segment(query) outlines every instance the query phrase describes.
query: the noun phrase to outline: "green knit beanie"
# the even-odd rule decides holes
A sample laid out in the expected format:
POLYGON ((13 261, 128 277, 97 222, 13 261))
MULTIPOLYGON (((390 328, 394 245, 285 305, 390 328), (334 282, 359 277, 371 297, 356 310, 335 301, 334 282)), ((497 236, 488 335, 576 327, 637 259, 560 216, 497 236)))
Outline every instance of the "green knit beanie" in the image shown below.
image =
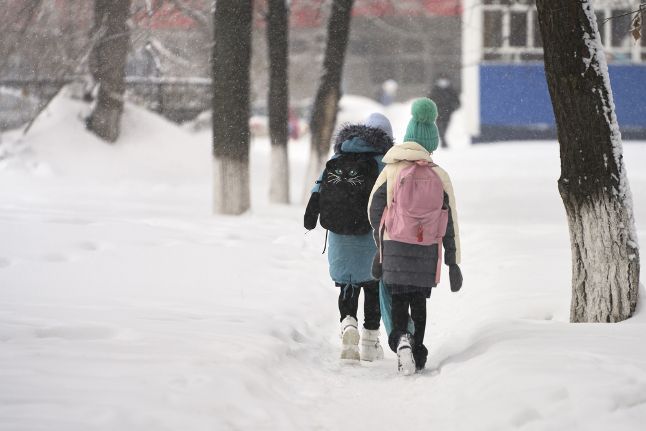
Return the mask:
POLYGON ((437 117, 437 108, 434 102, 427 98, 420 98, 413 103, 411 110, 412 117, 407 127, 403 142, 415 142, 423 146, 427 151, 432 152, 437 149, 439 141, 439 133, 435 121, 437 117))

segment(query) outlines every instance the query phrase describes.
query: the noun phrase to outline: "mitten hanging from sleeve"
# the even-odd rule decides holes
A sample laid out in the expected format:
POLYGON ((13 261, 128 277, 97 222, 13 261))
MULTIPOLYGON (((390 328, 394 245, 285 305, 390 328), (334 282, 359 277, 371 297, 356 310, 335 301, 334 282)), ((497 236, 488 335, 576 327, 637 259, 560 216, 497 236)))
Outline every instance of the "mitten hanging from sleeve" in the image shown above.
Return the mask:
POLYGON ((453 292, 457 292, 461 289, 462 285, 463 279, 460 268, 457 264, 450 264, 449 267, 449 275, 451 291, 453 292))
POLYGON ((380 261, 380 254, 379 249, 375 254, 372 264, 371 269, 371 274, 373 278, 378 280, 382 278, 383 272, 382 264, 380 261))
POLYGON ((318 219, 320 210, 319 209, 319 202, 320 194, 321 193, 317 192, 312 193, 305 211, 304 220, 304 226, 307 230, 311 230, 315 228, 317 224, 318 219))

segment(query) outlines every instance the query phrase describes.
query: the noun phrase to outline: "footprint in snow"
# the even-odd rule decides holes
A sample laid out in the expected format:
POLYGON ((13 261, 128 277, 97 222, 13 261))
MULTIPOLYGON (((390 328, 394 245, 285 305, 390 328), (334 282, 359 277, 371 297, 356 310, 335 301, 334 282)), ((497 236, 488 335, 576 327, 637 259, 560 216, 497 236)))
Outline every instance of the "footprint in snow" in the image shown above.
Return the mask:
POLYGON ((115 247, 111 244, 94 241, 84 241, 77 244, 78 249, 85 251, 100 251, 115 247))
POLYGON ((36 258, 37 261, 56 263, 70 262, 76 260, 73 256, 61 253, 47 253, 43 254, 36 258))
POLYGON ((65 224, 80 225, 88 225, 96 223, 94 220, 84 219, 80 218, 62 217, 54 217, 49 219, 43 220, 48 223, 65 224))
POLYGON ((147 247, 151 247, 155 248, 162 247, 170 247, 179 245, 181 242, 177 240, 170 240, 152 239, 148 239, 139 242, 139 245, 147 247))
POLYGON ((69 325, 67 326, 53 326, 37 329, 36 334, 38 338, 58 338, 81 341, 108 339, 114 338, 118 335, 115 329, 103 326, 92 325, 74 326, 69 325))

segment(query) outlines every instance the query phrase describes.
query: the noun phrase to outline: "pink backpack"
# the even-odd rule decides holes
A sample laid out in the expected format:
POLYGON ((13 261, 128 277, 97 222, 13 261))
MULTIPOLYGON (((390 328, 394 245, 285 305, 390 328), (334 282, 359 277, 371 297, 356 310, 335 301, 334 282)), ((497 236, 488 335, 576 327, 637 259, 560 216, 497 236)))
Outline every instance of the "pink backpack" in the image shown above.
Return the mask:
POLYGON ((441 238, 445 235, 448 221, 448 208, 444 202, 444 192, 443 183, 439 175, 431 169, 437 164, 421 161, 417 161, 402 169, 398 175, 392 201, 384 211, 380 226, 380 255, 381 253, 381 234, 384 224, 391 240, 412 244, 425 245, 431 245, 439 241, 438 256, 438 267, 436 273, 436 283, 439 283, 442 254, 441 238))

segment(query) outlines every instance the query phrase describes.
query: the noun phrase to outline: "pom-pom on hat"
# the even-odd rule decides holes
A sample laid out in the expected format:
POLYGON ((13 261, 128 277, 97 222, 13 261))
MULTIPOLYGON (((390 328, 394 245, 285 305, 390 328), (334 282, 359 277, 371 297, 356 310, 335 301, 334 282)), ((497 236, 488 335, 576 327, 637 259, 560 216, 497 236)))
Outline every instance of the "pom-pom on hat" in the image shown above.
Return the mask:
POLYGON ((409 121, 403 141, 406 142, 412 141, 422 145, 427 151, 432 152, 437 149, 439 141, 439 133, 435 121, 437 118, 437 108, 434 102, 427 98, 420 98, 414 102, 411 109, 411 113, 413 118, 409 121))

